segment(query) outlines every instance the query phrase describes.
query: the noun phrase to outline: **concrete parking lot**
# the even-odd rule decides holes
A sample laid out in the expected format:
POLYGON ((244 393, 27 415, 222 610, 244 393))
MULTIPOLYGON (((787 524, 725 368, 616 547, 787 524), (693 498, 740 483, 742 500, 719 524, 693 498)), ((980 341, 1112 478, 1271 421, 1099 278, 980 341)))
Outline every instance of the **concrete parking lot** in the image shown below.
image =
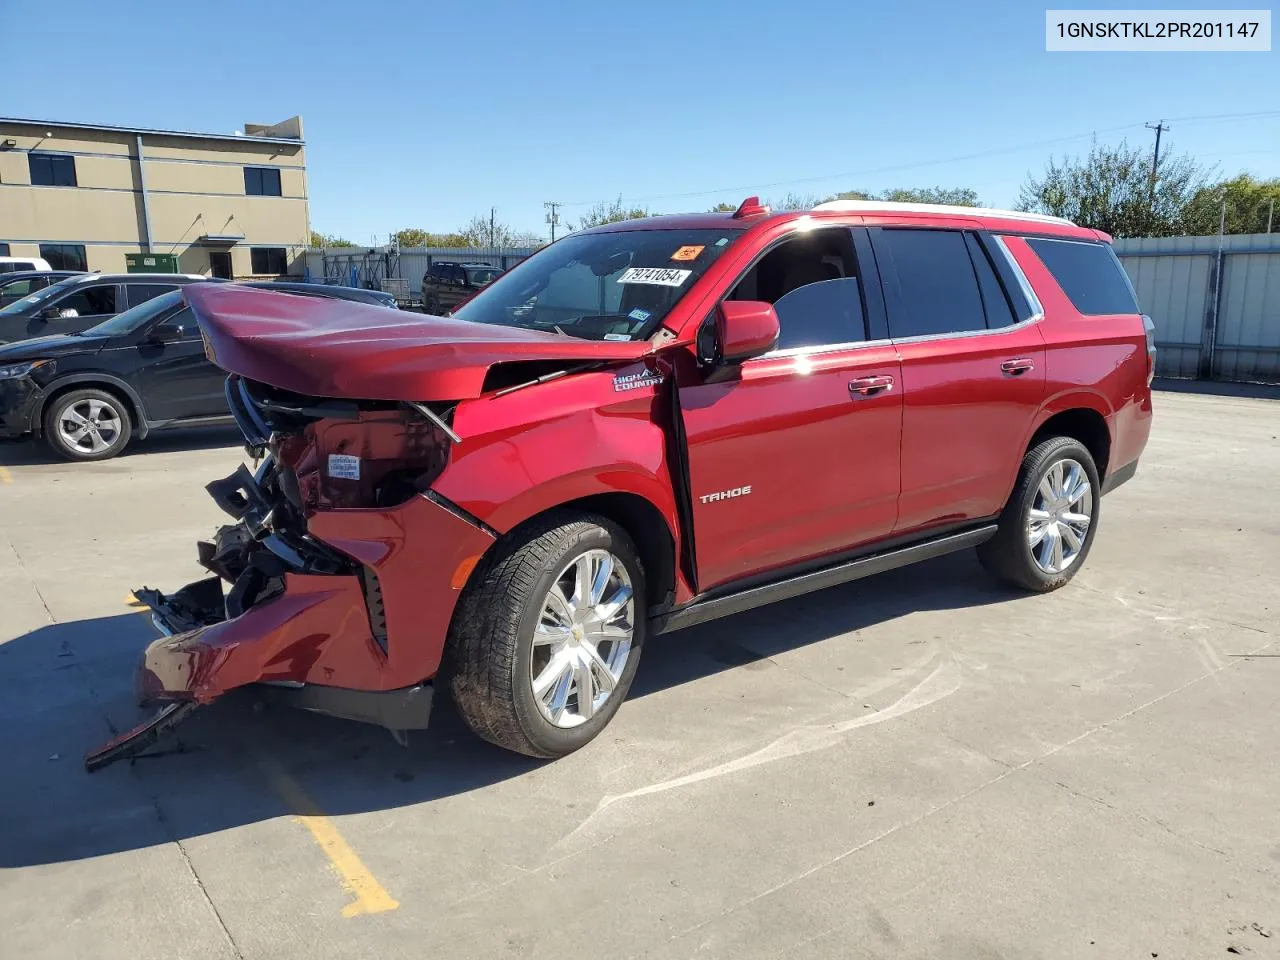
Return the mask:
POLYGON ((160 756, 86 775, 82 752, 142 719, 131 700, 131 667, 153 628, 127 601, 132 586, 176 587, 199 574, 192 543, 220 521, 202 485, 233 470, 242 453, 227 432, 156 438, 116 461, 93 465, 57 464, 29 446, 0 448, 0 958, 33 958, 626 957, 1194 958, 1280 955, 1280 400, 1160 392, 1156 429, 1136 480, 1105 500, 1099 538, 1084 571, 1065 591, 1034 598, 997 588, 965 553, 659 639, 648 646, 632 696, 605 735, 579 754, 547 765, 475 741, 448 709, 405 749, 380 730, 231 699, 194 716, 160 756))

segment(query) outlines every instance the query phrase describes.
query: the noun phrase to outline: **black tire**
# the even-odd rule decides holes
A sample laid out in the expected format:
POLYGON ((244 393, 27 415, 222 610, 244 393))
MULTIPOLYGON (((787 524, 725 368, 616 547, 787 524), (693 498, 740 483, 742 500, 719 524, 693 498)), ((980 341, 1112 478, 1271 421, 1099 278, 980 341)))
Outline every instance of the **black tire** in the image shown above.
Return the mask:
POLYGON ((1013 491, 999 519, 997 534, 976 549, 983 566, 998 579, 1028 591, 1047 592, 1058 589, 1070 581, 1083 565, 1095 539, 1100 516, 1101 490, 1096 464, 1089 450, 1074 438, 1058 436, 1039 441, 1025 456, 1013 491), (1057 572, 1048 572, 1038 564, 1029 540, 1027 528, 1030 513, 1036 502, 1041 483, 1054 465, 1064 460, 1074 460, 1083 468, 1090 486, 1091 504, 1090 519, 1078 552, 1067 567, 1057 572))
POLYGON ((114 457, 124 450, 130 440, 132 429, 131 415, 127 405, 118 397, 101 389, 81 388, 59 395, 47 405, 43 417, 43 436, 50 448, 62 458, 73 461, 98 461, 114 457), (83 443, 77 444, 62 433, 61 424, 66 413, 78 407, 84 408, 91 404, 99 404, 106 415, 100 419, 94 435, 107 443, 99 449, 94 449, 93 435, 86 435, 83 443), (109 433, 103 426, 108 423, 113 425, 109 433))
POLYGON ((440 307, 438 298, 434 295, 426 295, 423 301, 423 312, 429 315, 439 315, 440 307))
POLYGON ((634 544, 626 532, 612 521, 599 516, 556 511, 517 530, 476 571, 455 612, 449 638, 447 675, 452 695, 461 716, 478 736, 509 750, 538 758, 558 758, 585 746, 606 726, 625 698, 635 674, 645 635, 645 573, 634 544), (535 699, 531 669, 534 656, 533 634, 549 591, 576 557, 591 549, 607 550, 626 570, 634 598, 633 631, 630 652, 610 695, 589 718, 571 728, 556 726, 543 715, 535 699))

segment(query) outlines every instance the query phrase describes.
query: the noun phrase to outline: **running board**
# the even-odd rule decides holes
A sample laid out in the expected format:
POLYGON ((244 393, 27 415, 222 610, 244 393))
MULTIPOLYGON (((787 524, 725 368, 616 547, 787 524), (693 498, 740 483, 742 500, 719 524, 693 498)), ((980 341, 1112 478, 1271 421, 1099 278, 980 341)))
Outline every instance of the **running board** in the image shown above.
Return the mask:
POLYGON ((749 610, 778 601, 795 597, 979 545, 995 535, 998 526, 990 524, 981 527, 823 568, 724 596, 698 601, 653 619, 650 623, 650 631, 654 634, 670 632, 749 610))

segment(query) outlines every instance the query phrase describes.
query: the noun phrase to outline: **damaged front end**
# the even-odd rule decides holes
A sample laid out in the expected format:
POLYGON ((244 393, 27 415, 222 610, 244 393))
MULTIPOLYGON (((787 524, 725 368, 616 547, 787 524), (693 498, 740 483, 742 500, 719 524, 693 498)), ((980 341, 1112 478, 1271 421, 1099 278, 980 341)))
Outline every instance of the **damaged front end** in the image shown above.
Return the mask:
POLYGON ((396 402, 335 400, 299 396, 233 375, 227 380, 227 397, 257 468, 242 467, 205 488, 232 521, 197 546, 198 561, 212 574, 169 595, 148 587, 136 591, 162 636, 145 649, 137 680, 139 704, 159 708, 157 716, 85 758, 90 770, 143 751, 194 709, 236 688, 252 686, 265 697, 317 712, 385 726, 403 740, 403 731, 425 728, 452 610, 467 576, 494 539, 492 531, 434 493, 429 486, 448 462, 451 438, 444 409, 396 402))

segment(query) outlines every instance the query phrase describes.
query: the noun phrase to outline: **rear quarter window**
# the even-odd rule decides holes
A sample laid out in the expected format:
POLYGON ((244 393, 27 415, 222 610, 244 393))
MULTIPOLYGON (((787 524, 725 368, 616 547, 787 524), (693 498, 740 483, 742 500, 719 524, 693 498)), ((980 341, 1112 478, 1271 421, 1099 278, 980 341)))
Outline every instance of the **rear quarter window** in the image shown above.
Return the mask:
POLYGON ((1132 286, 1112 248, 1108 244, 1074 241, 1027 238, 1027 242, 1053 276, 1077 311, 1085 315, 1135 314, 1140 312, 1132 286))

